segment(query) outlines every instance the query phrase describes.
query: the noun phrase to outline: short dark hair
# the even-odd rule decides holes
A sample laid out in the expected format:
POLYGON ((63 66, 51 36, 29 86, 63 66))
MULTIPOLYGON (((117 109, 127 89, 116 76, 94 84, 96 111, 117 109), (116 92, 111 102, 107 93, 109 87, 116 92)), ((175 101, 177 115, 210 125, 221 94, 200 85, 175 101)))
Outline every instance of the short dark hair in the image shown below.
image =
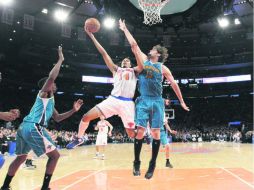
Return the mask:
POLYGON ((155 49, 161 54, 161 55, 159 59, 160 62, 164 63, 168 57, 168 49, 160 45, 157 45, 152 48, 155 49))
POLYGON ((41 78, 38 82, 39 83, 37 83, 39 88, 41 89, 44 85, 48 78, 49 77, 43 77, 45 78, 41 78))

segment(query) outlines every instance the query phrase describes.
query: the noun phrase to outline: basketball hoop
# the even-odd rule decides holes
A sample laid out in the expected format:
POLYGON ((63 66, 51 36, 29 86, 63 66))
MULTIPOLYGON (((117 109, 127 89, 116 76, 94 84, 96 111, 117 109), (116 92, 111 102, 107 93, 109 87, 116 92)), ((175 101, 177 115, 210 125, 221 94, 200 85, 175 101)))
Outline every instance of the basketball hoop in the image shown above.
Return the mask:
POLYGON ((171 0, 138 0, 139 5, 142 10, 144 13, 144 21, 143 23, 150 26, 155 24, 163 22, 160 16, 161 9, 171 0))

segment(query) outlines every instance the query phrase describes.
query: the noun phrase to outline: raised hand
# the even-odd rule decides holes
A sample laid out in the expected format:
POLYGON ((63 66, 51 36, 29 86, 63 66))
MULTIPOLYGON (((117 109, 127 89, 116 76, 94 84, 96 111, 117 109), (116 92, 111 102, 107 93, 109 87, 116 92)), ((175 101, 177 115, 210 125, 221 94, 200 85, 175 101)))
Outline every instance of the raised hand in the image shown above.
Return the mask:
POLYGON ((119 29, 121 29, 123 31, 127 28, 125 22, 125 20, 120 19, 119 22, 119 29))
POLYGON ((14 114, 15 114, 16 118, 16 119, 20 117, 20 110, 18 109, 11 109, 10 112, 14 114))
POLYGON ((81 107, 83 104, 83 100, 79 99, 78 100, 74 102, 73 107, 73 108, 75 112, 79 111, 81 107))
POLYGON ((175 135, 177 134, 177 131, 173 130, 171 130, 171 133, 175 135))
POLYGON ((184 110, 189 111, 190 111, 189 107, 187 107, 187 106, 184 101, 183 103, 182 101, 181 105, 184 110))
POLYGON ((63 57, 62 47, 60 46, 58 46, 58 51, 59 59, 60 61, 64 61, 64 55, 63 57))
POLYGON ((12 121, 16 119, 17 118, 15 113, 11 112, 0 112, 0 119, 6 121, 12 121))
POLYGON ((85 27, 85 31, 90 38, 94 37, 93 33, 90 32, 87 27, 85 27))

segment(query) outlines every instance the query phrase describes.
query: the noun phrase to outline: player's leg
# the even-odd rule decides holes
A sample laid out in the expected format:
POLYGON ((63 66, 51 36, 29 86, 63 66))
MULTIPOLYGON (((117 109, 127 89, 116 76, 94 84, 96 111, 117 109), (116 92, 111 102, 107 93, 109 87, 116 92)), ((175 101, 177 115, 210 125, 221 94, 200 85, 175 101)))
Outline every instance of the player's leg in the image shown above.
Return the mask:
POLYGON ((78 138, 75 139, 66 146, 67 149, 72 149, 84 143, 84 139, 83 137, 85 132, 89 125, 90 121, 100 117, 102 114, 100 110, 95 106, 94 108, 93 108, 85 114, 83 116, 80 122, 79 127, 78 134, 78 138))
POLYGON ((83 136, 91 120, 98 118, 103 115, 105 118, 105 119, 112 116, 113 115, 117 114, 116 108, 117 108, 114 98, 110 97, 97 105, 85 114, 83 116, 81 121, 80 121, 78 134, 78 138, 73 140, 73 141, 66 146, 67 149, 72 149, 78 146, 79 145, 83 144, 84 141, 83 136))
POLYGON ((9 187, 12 180, 12 179, 21 165, 25 162, 28 153, 31 149, 28 144, 27 144, 23 138, 21 129, 18 129, 16 139, 17 146, 16 148, 16 152, 17 156, 14 161, 10 164, 7 175, 6 176, 3 184, 1 188, 1 190, 8 190, 11 188, 9 187))
POLYGON ((33 155, 31 151, 30 151, 27 156, 25 163, 25 167, 28 168, 36 168, 36 165, 33 164, 33 155))
POLYGON ((60 157, 60 155, 56 148, 55 150, 51 151, 52 152, 47 153, 48 159, 46 167, 45 176, 44 174, 43 184, 41 189, 43 190, 47 190, 49 186, 49 184, 51 180, 51 178, 56 167, 58 161, 60 157))
POLYGON ((100 153, 100 148, 97 144, 98 139, 97 141, 98 137, 98 134, 97 136, 95 150, 96 148, 96 155, 95 153, 94 159, 97 159, 99 157, 100 153))
POLYGON ((172 168, 173 167, 170 162, 169 159, 170 146, 169 145, 166 131, 165 131, 163 127, 163 130, 160 131, 160 136, 161 144, 164 148, 165 146, 165 153, 166 163, 166 167, 172 168))
POLYGON ((143 140, 145 132, 145 128, 147 127, 147 123, 149 118, 149 113, 147 109, 148 108, 147 103, 146 101, 142 100, 143 99, 139 97, 136 101, 136 108, 135 121, 137 128, 137 132, 136 136, 134 140, 134 155, 133 170, 133 174, 134 176, 138 176, 141 175, 140 170, 140 163, 141 165, 140 156, 141 150, 142 148, 143 140))
POLYGON ((169 159, 170 155, 170 145, 168 142, 165 147, 165 151, 166 161, 166 167, 173 168, 173 165, 171 164, 169 159))
POLYGON ((101 154, 100 155, 102 160, 105 160, 105 146, 107 145, 101 145, 100 148, 101 153, 100 151, 101 154))
POLYGON ((150 116, 151 134, 153 138, 152 147, 152 157, 149 164, 149 167, 145 175, 145 178, 150 179, 153 175, 156 165, 156 161, 160 147, 160 130, 163 126, 164 114, 164 103, 162 99, 160 99, 152 102, 152 111, 150 116))
POLYGON ((135 138, 136 134, 135 129, 134 114, 135 116, 135 105, 133 101, 121 101, 121 108, 119 110, 119 115, 121 118, 125 128, 127 135, 131 138, 135 138))
POLYGON ((45 173, 41 190, 48 190, 50 181, 57 164, 58 161, 60 157, 60 155, 56 148, 56 147, 52 139, 48 133, 44 128, 37 126, 35 126, 36 131, 32 130, 32 134, 31 135, 33 140, 30 145, 36 155, 39 157, 45 154, 48 156, 48 160, 46 165, 46 169, 45 173))
POLYGON ((100 140, 100 135, 98 134, 96 138, 96 144, 95 142, 96 148, 96 154, 94 158, 95 159, 99 158, 100 154, 100 146, 101 142, 100 144, 101 138, 100 140))
POLYGON ((3 184, 1 188, 1 190, 6 190, 4 189, 8 190, 10 188, 10 184, 12 180, 12 179, 21 165, 25 162, 27 155, 18 155, 12 163, 10 164, 7 175, 6 176, 3 184))

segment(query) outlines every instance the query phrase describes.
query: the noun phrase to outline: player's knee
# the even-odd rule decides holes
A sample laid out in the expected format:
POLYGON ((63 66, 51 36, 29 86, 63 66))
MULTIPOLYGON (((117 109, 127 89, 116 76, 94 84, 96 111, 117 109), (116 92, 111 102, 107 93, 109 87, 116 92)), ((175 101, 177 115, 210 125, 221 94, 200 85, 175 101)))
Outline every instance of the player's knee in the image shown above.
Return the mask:
POLYGON ((161 131, 153 131, 151 134, 153 138, 153 139, 160 140, 160 133, 159 132, 161 131))
POLYGON ((138 139, 142 139, 144 136, 145 132, 145 128, 143 128, 139 127, 137 133, 136 138, 138 139))
POLYGON ((85 122, 90 122, 91 119, 88 114, 84 114, 82 118, 82 121, 85 122))
POLYGON ((57 161, 60 157, 60 154, 57 150, 54 156, 57 161))
POLYGON ((52 160, 57 160, 61 157, 60 156, 59 152, 55 150, 55 151, 52 152, 48 154, 48 157, 52 160))
POLYGON ((16 160, 20 163, 26 162, 25 161, 27 157, 27 155, 23 155, 21 156, 17 156, 16 160))
POLYGON ((136 136, 134 130, 130 129, 126 129, 127 134, 130 138, 134 138, 136 136))

